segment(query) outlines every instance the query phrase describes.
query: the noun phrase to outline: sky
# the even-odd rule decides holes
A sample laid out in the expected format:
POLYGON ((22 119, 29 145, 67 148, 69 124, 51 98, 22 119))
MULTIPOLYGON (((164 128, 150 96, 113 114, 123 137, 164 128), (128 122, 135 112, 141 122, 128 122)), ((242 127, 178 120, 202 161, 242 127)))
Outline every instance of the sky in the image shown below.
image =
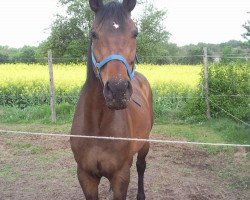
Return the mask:
MULTIPOLYGON (((231 40, 243 40, 241 35, 246 30, 241 26, 248 20, 250 20, 250 14, 246 13, 250 11, 250 0, 155 0, 155 6, 158 8, 167 10, 167 18, 163 23, 168 31, 172 34, 170 41, 180 46, 192 43, 192 44, 196 44, 200 42, 211 43, 219 43, 231 40)), ((37 45, 48 37, 50 32, 49 28, 57 13, 63 13, 64 9, 60 7, 56 0, 0 0, 0 45, 6 45, 12 47, 21 47, 25 45, 37 46, 37 45)), ((131 14, 135 16, 140 14, 140 9, 136 8, 131 14)))

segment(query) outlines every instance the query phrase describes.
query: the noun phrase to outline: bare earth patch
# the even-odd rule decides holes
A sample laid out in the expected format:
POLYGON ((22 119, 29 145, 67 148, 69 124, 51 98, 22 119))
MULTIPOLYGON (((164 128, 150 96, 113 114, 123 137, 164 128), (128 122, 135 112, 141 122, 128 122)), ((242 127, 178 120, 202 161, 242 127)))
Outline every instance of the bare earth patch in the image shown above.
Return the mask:
MULTIPOLYGON (((151 144, 151 149, 147 158, 147 169, 145 175, 145 185, 146 199, 159 200, 207 200, 211 199, 240 200, 246 200, 250 198, 249 183, 249 158, 245 149, 238 149, 238 151, 220 153, 215 155, 207 153, 206 149, 182 145, 151 144)), ((84 199, 83 195, 78 182, 75 171, 76 165, 67 139, 52 138, 36 136, 28 137, 26 136, 0 135, 0 200, 41 200, 54 199, 58 200, 67 199, 75 200, 84 199)), ((136 199, 137 189, 137 173, 133 164, 127 199, 133 200, 136 199)), ((99 191, 100 195, 100 199, 112 199, 109 190, 109 184, 106 179, 102 179, 99 191)), ((168 139, 160 135, 152 135, 152 138, 168 139)))

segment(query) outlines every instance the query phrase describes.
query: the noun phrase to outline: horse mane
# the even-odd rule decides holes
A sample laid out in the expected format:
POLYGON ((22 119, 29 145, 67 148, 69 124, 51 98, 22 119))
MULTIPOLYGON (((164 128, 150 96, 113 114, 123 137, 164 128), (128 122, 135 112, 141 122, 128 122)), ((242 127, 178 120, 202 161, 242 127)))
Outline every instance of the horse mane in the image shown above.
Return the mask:
POLYGON ((87 75, 85 85, 89 85, 87 84, 91 82, 90 81, 96 78, 95 75, 94 71, 93 70, 93 65, 91 55, 91 48, 92 40, 90 36, 88 47, 87 54, 87 75))

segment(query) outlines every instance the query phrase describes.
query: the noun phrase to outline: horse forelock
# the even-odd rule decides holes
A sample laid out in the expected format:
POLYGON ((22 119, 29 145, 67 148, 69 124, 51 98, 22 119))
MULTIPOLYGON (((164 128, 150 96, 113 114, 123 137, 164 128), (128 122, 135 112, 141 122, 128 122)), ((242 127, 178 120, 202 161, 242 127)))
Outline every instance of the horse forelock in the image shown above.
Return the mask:
POLYGON ((118 24, 119 24, 120 27, 124 27, 125 25, 126 20, 129 15, 129 13, 124 7, 121 3, 115 1, 111 1, 103 6, 102 8, 96 15, 95 21, 97 26, 102 26, 108 23, 110 23, 111 20, 112 24, 114 22, 118 24))

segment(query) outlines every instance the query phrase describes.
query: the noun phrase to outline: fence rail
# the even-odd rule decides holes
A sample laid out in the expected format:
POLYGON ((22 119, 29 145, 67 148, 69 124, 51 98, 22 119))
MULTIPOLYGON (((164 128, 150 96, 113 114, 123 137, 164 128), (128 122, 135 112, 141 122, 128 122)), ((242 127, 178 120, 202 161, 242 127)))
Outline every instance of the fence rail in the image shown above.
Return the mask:
MULTIPOLYGON (((198 57, 203 58, 204 55, 202 54, 196 54, 194 55, 156 55, 158 56, 154 55, 139 56, 139 58, 145 59, 146 58, 181 58, 179 59, 186 58, 193 58, 198 57)), ((208 53, 208 58, 218 58, 223 59, 221 58, 230 59, 250 59, 250 54, 248 53, 242 53, 240 54, 235 54, 217 55, 209 55, 208 53)), ((82 61, 86 62, 87 61, 87 57, 53 57, 53 60, 60 60, 65 61, 69 60, 78 61, 82 61)), ((43 61, 45 62, 49 59, 46 57, 42 57, 44 58, 37 58, 34 60, 39 61, 43 61)), ((31 58, 27 57, 27 58, 23 58, 21 59, 28 60, 31 58)))
POLYGON ((73 135, 58 133, 52 133, 32 132, 18 131, 8 130, 0 130, 0 134, 18 134, 32 136, 43 136, 67 138, 77 138, 88 139, 116 141, 129 141, 140 142, 159 143, 170 144, 189 145, 196 145, 215 146, 219 146, 224 147, 222 146, 233 147, 250 147, 250 144, 234 144, 216 143, 196 142, 183 141, 173 140, 167 140, 153 139, 133 138, 113 137, 96 136, 80 135, 73 135))

